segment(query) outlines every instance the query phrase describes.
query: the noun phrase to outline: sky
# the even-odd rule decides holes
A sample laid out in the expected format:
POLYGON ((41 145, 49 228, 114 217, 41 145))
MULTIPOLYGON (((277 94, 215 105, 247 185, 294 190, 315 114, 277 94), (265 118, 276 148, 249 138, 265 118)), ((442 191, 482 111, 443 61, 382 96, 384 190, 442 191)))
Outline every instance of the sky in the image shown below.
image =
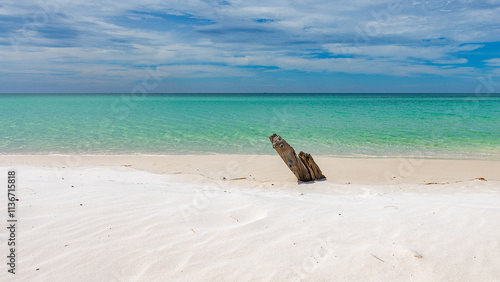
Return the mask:
POLYGON ((352 0, 348 1, 326 0, 168 0, 119 0, 51 0, 29 1, 0 0, 0 93, 151 93, 298 92, 359 93, 373 92, 472 93, 480 91, 500 92, 500 0, 435 0, 352 0))

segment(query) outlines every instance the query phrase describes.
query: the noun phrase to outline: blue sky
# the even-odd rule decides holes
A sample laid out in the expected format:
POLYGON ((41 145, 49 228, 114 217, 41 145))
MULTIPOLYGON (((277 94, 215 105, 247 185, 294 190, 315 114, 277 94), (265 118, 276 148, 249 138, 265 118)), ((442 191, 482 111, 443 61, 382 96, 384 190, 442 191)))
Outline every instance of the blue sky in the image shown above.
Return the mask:
POLYGON ((500 83, 500 0, 471 1, 467 0, 430 1, 420 0, 356 0, 346 1, 324 0, 278 0, 254 1, 232 0, 111 1, 77 0, 43 0, 39 1, 0 1, 0 92, 112 92, 123 93, 142 91, 163 93, 184 92, 474 92, 484 78, 500 83))

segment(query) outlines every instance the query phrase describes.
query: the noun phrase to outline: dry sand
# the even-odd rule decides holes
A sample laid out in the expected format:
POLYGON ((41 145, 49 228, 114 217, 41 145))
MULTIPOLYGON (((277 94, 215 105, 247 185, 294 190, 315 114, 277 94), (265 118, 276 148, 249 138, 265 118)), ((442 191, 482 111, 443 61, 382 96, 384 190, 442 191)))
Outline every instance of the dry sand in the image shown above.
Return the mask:
MULTIPOLYGON (((329 180, 306 184, 298 183, 278 156, 212 155, 201 156, 0 156, 0 185, 6 186, 6 173, 9 168, 17 168, 19 184, 18 190, 17 272, 15 276, 7 273, 7 265, 3 263, 1 280, 15 278, 20 281, 358 281, 498 281, 500 273, 500 161, 404 159, 347 159, 314 157, 329 180)), ((0 236, 7 239, 6 218, 0 222, 0 236)), ((0 245, 1 256, 7 255, 7 243, 0 245)), ((6 215, 6 199, 4 195, 0 209, 6 215)))

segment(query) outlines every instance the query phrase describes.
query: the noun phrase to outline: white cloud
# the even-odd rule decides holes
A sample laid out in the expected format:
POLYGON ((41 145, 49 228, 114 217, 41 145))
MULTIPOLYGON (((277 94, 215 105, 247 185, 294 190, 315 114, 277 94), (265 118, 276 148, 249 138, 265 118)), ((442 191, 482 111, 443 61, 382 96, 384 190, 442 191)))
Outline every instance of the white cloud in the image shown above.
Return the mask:
MULTIPOLYGON (((367 0, 343 1, 313 0, 309 1, 261 0, 252 1, 228 0, 226 5, 219 1, 185 0, 104 1, 90 0, 39 2, 60 4, 49 6, 45 4, 9 2, 0 7, 0 14, 30 19, 38 12, 47 13, 49 22, 38 26, 22 45, 19 53, 14 53, 9 46, 0 47, 2 62, 0 72, 29 72, 36 66, 42 72, 58 74, 68 72, 84 75, 104 75, 114 69, 127 69, 127 72, 111 71, 115 76, 139 76, 143 65, 162 65, 181 77, 220 76, 250 76, 253 72, 250 68, 243 70, 242 66, 264 66, 311 72, 340 72, 356 74, 380 74, 402 76, 421 74, 452 76, 472 75, 477 69, 460 66, 469 62, 464 54, 482 47, 479 43, 500 41, 500 28, 498 24, 499 7, 491 6, 500 4, 498 0, 489 0, 485 3, 454 1, 406 1, 399 12, 388 8, 392 0, 374 1, 367 0), (75 31, 74 39, 58 38, 59 32, 49 33, 52 26, 75 31), (325 50, 340 58, 315 58, 315 53, 325 50), (368 39, 361 44, 355 43, 358 30, 368 39), (170 19, 165 15, 179 16, 182 20, 170 19), (206 24, 197 24, 195 20, 206 20, 206 24), (157 26, 146 25, 153 21, 157 26)), ((22 23, 17 23, 9 34, 22 35, 22 23)), ((488 66, 500 66, 499 58, 485 61, 488 66)))
POLYGON ((254 76, 254 74, 248 70, 236 69, 232 67, 225 66, 209 65, 170 65, 166 66, 161 66, 159 69, 163 72, 168 72, 170 77, 206 78, 215 77, 245 77, 254 76))
POLYGON ((499 67, 500 67, 500 58, 492 58, 494 59, 489 59, 484 61, 488 66, 499 67))
POLYGON ((464 64, 468 62, 468 60, 464 58, 461 58, 457 59, 452 59, 438 60, 434 61, 434 63, 439 64, 453 65, 458 64, 464 64))
POLYGON ((326 71, 333 72, 339 72, 353 74, 374 74, 398 76, 406 76, 418 74, 428 74, 444 76, 471 76, 476 73, 474 69, 465 67, 455 68, 444 68, 436 66, 420 64, 413 64, 402 62, 397 62, 384 59, 374 60, 370 59, 358 58, 348 59, 350 58, 338 58, 315 60, 310 60, 299 58, 283 57, 277 59, 276 65, 283 69, 304 70, 314 72, 326 71))
POLYGON ((336 55, 365 56, 376 58, 389 58, 395 60, 407 60, 411 59, 430 60, 440 64, 446 63, 447 64, 462 64, 468 61, 465 59, 450 59, 451 54, 458 52, 471 51, 483 47, 483 45, 475 44, 471 44, 460 46, 419 46, 419 47, 395 45, 383 45, 359 46, 335 43, 337 44, 327 44, 323 45, 323 48, 336 55))

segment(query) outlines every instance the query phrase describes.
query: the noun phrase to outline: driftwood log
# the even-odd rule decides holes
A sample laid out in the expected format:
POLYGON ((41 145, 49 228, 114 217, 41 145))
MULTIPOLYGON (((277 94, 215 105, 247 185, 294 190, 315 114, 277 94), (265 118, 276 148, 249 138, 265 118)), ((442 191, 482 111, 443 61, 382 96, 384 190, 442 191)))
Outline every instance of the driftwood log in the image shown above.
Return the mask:
POLYGON ((276 134, 272 134, 269 138, 274 148, 281 157, 285 163, 294 174, 299 181, 304 181, 304 182, 317 180, 326 178, 322 173, 319 167, 315 162, 311 155, 307 153, 301 151, 298 156, 293 148, 280 136, 276 134))

